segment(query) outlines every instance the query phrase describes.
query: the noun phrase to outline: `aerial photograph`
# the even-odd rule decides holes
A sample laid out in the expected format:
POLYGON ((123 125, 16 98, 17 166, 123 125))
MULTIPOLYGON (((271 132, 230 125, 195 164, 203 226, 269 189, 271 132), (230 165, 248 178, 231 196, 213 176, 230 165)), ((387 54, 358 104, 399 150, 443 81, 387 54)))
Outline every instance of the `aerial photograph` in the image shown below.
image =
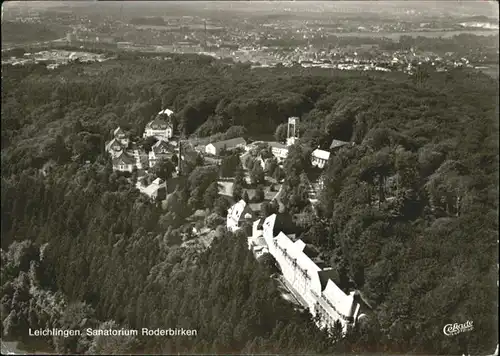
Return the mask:
POLYGON ((499 6, 497 0, 404 1, 81 1, 4 1, 1 5, 1 191, 0 338, 2 355, 426 355, 499 356, 499 6))

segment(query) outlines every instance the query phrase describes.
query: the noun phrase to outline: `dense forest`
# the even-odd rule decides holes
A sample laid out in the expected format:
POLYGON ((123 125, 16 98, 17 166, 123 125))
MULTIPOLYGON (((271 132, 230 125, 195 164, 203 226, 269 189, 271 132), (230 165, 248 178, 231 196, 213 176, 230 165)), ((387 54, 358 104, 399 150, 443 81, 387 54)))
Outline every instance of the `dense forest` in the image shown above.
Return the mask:
POLYGON ((167 328, 173 326, 199 330, 197 338, 71 338, 50 340, 58 352, 116 353, 134 351, 154 353, 314 353, 361 352, 451 354, 492 352, 497 342, 498 134, 497 83, 484 75, 464 69, 413 78, 400 73, 365 73, 299 68, 252 69, 244 64, 227 64, 203 56, 176 56, 164 59, 147 58, 138 54, 121 54, 117 59, 91 64, 76 63, 48 71, 44 65, 2 66, 2 196, 2 267, 1 310, 3 334, 22 339, 28 327, 96 327, 167 328), (281 199, 286 209, 295 215, 303 239, 319 247, 326 260, 357 287, 376 315, 342 341, 332 343, 325 332, 317 330, 308 315, 295 310, 283 300, 269 279, 270 267, 254 260, 243 236, 230 234, 219 228, 210 249, 199 252, 180 245, 189 232, 184 222, 196 209, 207 208, 223 219, 228 204, 213 193, 217 172, 197 159, 164 206, 152 202, 139 194, 123 175, 113 172, 103 144, 117 124, 139 137, 145 125, 161 108, 173 109, 176 128, 182 135, 201 138, 235 130, 251 139, 275 133, 288 116, 300 116, 300 145, 293 145, 283 167, 285 180, 281 199), (320 173, 310 167, 309 152, 318 146, 327 150, 333 138, 355 143, 332 154, 322 176, 324 184, 317 207, 310 206, 304 187, 320 173), (474 331, 451 337, 442 334, 444 324, 473 320, 474 331))

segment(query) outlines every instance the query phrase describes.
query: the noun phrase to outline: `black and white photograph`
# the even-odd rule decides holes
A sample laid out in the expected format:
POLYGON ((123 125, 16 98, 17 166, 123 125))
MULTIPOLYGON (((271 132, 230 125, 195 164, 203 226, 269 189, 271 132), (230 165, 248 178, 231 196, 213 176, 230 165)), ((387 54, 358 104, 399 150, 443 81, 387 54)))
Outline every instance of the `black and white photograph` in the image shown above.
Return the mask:
POLYGON ((1 5, 1 197, 0 338, 2 355, 428 355, 498 356, 499 236, 499 3, 491 0, 241 1, 67 1, 4 1, 1 5))

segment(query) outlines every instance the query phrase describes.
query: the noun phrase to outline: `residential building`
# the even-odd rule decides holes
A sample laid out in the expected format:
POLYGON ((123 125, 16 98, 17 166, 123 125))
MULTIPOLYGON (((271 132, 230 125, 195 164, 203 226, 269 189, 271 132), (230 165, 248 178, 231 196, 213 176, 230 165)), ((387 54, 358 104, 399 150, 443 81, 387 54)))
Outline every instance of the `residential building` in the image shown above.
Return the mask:
POLYGON ((128 146, 130 141, 129 140, 129 136, 120 126, 113 131, 113 139, 105 144, 105 151, 111 155, 114 158, 121 154, 121 152, 125 150, 128 146))
POLYGON ((330 152, 322 150, 318 148, 313 151, 311 155, 311 163, 313 166, 317 166, 319 168, 324 168, 329 159, 330 155, 330 152))
POLYGON ((114 171, 131 172, 132 172, 136 164, 136 159, 124 151, 122 151, 122 152, 112 159, 113 169, 114 171))
MULTIPOLYGON (((265 219, 262 227, 263 235, 269 251, 275 259, 281 270, 286 286, 304 306, 308 308, 312 315, 320 317, 318 327, 332 327, 337 320, 341 323, 344 335, 354 325, 357 320, 361 306, 358 293, 354 291, 349 291, 349 284, 341 281, 336 271, 331 268, 325 268, 324 264, 309 246, 299 239, 294 241, 282 231, 277 232, 280 228, 276 226, 279 219, 279 215, 273 214, 265 219)), ((255 230, 259 231, 256 224, 255 230)))
POLYGON ((142 192, 140 193, 146 194, 149 198, 153 200, 165 198, 166 196, 166 182, 159 178, 156 178, 151 184, 147 186, 143 186, 140 182, 137 182, 136 187, 142 192))
POLYGON ((111 158, 115 158, 117 157, 123 152, 124 148, 122 144, 115 138, 113 138, 113 139, 105 144, 105 151, 113 157, 111 158))
POLYGON ((268 144, 271 148, 271 153, 276 157, 279 162, 281 162, 285 160, 288 154, 288 146, 278 142, 268 142, 268 144))
POLYGON ((156 118, 150 122, 146 125, 144 134, 143 135, 144 138, 151 137, 155 137, 159 140, 162 139, 168 141, 173 135, 173 126, 170 117, 174 112, 168 109, 166 109, 159 112, 156 118))
POLYGON ((227 229, 232 232, 234 232, 240 229, 244 222, 250 222, 254 215, 248 204, 243 200, 238 201, 238 202, 228 209, 227 222, 227 229))
POLYGON ((231 150, 235 149, 239 147, 243 149, 246 147, 246 141, 241 137, 237 137, 239 138, 235 138, 227 140, 211 143, 205 146, 205 153, 213 155, 218 155, 224 150, 231 150))
POLYGON ((152 146, 151 150, 148 155, 149 157, 149 166, 150 168, 154 167, 156 163, 160 160, 169 156, 170 152, 169 148, 169 144, 164 140, 160 139, 152 146))
POLYGON ((113 135, 114 138, 122 145, 126 148, 128 147, 130 141, 129 140, 129 135, 122 130, 121 127, 118 127, 118 128, 114 130, 113 135))

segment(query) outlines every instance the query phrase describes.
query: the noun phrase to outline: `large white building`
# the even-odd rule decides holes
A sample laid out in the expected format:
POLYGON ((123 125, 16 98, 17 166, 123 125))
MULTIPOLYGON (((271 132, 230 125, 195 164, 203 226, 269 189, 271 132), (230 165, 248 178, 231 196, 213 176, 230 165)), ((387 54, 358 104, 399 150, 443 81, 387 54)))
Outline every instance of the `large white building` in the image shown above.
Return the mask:
MULTIPOLYGON (((262 225, 262 233, 268 249, 278 263, 287 286, 309 310, 313 316, 319 315, 320 319, 320 327, 333 327, 336 320, 341 323, 345 335, 349 327, 354 325, 359 314, 360 306, 356 292, 352 291, 348 293, 340 288, 338 275, 334 269, 322 267, 320 262, 314 260, 305 243, 301 240, 292 241, 276 224, 278 215, 274 214, 265 219, 262 225)), ((253 227, 254 234, 259 234, 258 223, 253 227)))
POLYGON ((173 135, 173 126, 170 117, 174 112, 168 109, 166 109, 159 112, 156 118, 150 122, 146 125, 144 134, 143 135, 144 138, 151 137, 155 137, 159 140, 162 139, 168 141, 173 135))

